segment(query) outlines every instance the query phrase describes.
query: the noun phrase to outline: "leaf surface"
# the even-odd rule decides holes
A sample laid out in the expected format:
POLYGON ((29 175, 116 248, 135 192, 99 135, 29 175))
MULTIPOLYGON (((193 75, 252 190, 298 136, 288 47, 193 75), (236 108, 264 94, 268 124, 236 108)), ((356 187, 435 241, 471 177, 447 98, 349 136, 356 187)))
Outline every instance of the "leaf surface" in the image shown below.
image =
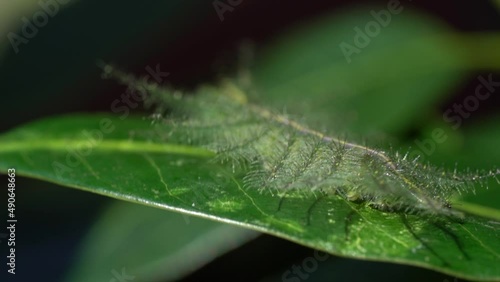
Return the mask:
POLYGON ((291 194, 285 197, 243 188, 243 179, 237 175, 225 176, 225 169, 210 161, 213 154, 205 149, 176 144, 159 143, 139 132, 151 130, 150 122, 139 118, 118 119, 111 116, 82 115, 48 119, 25 125, 0 136, 0 170, 4 172, 13 166, 20 175, 29 176, 120 199, 184 213, 233 224, 270 234, 330 253, 348 257, 408 264, 420 266, 462 277, 480 280, 500 280, 500 269, 496 266, 500 256, 498 222, 473 216, 467 217, 462 223, 451 221, 432 222, 420 216, 383 212, 362 204, 351 202, 337 195, 332 195, 319 199, 312 194, 291 194), (102 134, 102 138, 89 139, 87 133, 103 132, 101 124, 112 125, 114 129, 102 134), (96 141, 90 150, 85 151, 85 142, 96 141), (78 155, 72 159, 72 152, 78 155))

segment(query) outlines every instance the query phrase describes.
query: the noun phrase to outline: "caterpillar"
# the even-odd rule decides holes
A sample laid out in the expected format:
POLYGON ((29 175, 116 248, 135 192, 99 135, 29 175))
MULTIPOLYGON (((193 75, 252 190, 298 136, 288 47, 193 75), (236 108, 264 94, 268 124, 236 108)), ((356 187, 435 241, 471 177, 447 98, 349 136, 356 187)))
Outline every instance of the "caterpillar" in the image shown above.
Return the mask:
POLYGON ((498 181, 499 170, 472 174, 460 174, 455 171, 446 171, 396 153, 390 153, 343 140, 309 128, 293 120, 287 116, 248 102, 247 97, 237 85, 228 80, 224 81, 220 87, 204 86, 200 88, 192 95, 183 94, 157 85, 134 79, 108 66, 105 73, 116 77, 123 83, 150 93, 145 104, 156 107, 154 116, 161 117, 158 124, 165 125, 165 135, 169 142, 177 142, 194 146, 201 146, 215 153, 214 162, 228 166, 233 173, 243 172, 244 189, 256 189, 262 193, 276 194, 283 196, 290 192, 330 194, 338 195, 351 202, 363 203, 375 209, 384 211, 458 217, 463 217, 462 213, 452 207, 450 203, 451 197, 458 193, 474 192, 474 187, 478 182, 483 184, 487 178, 492 177, 498 181))

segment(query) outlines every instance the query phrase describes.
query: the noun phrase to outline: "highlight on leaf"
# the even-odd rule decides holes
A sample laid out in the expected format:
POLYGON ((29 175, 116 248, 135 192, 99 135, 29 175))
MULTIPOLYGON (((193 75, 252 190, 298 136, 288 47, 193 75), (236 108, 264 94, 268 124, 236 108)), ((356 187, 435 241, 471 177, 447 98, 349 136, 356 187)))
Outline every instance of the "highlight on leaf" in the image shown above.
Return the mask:
POLYGON ((487 178, 493 178, 499 183, 498 177, 500 170, 469 172, 448 171, 409 158, 407 154, 392 153, 367 147, 311 129, 293 120, 288 116, 248 102, 246 95, 236 84, 226 79, 220 87, 202 86, 194 93, 186 94, 137 79, 108 65, 104 69, 106 77, 115 77, 121 82, 146 95, 145 105, 155 108, 156 129, 165 140, 195 146, 201 146, 215 153, 214 161, 229 167, 233 173, 244 173, 244 188, 258 190, 262 193, 284 197, 290 193, 322 195, 338 195, 348 201, 366 205, 382 211, 418 214, 429 216, 448 216, 454 218, 461 218, 465 215, 451 205, 452 196, 464 193, 475 193, 475 185, 486 187, 487 178))

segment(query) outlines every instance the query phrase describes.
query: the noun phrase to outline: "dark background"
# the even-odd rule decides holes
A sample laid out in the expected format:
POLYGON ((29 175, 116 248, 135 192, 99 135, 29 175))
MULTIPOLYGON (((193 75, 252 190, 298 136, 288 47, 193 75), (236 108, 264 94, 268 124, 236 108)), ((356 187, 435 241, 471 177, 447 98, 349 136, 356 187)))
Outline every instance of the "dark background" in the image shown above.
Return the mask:
MULTIPOLYGON (((70 3, 47 23, 29 43, 20 45, 18 55, 8 46, 0 60, 0 88, 2 108, 0 120, 0 133, 22 123, 53 115, 78 112, 110 112, 110 105, 126 89, 111 80, 103 80, 97 63, 100 59, 137 75, 147 75, 145 67, 159 64, 162 71, 170 72, 167 83, 180 88, 191 89, 201 82, 213 81, 223 73, 230 73, 236 66, 240 43, 250 38, 257 48, 291 27, 344 7, 369 3, 386 5, 387 1, 244 1, 231 12, 226 12, 224 21, 220 21, 211 1, 102 1, 89 0, 70 3)), ((59 281, 67 268, 71 265, 78 244, 91 224, 110 200, 103 197, 34 180, 19 178, 16 201, 19 224, 17 229, 18 255, 16 281, 59 281)), ((233 273, 246 280, 273 279, 273 275, 301 262, 303 258, 312 254, 312 250, 274 237, 263 236, 249 244, 218 259, 188 278, 192 281, 218 280, 233 273)), ((467 2, 445 1, 415 1, 404 4, 422 10, 447 22, 458 31, 490 31, 500 29, 498 10, 488 1, 467 2)), ((318 268, 328 278, 328 273, 342 281, 361 281, 369 277, 371 281, 435 281, 454 280, 448 276, 417 268, 336 258, 331 258, 335 267, 318 268)), ((476 84, 477 74, 470 74, 470 81, 447 103, 442 105, 443 110, 472 92, 476 84)), ((498 95, 483 106, 467 122, 493 112, 500 106, 498 95)), ((0 193, 0 202, 6 202, 6 193, 0 193)), ((0 238, 4 255, 5 239, 0 238)), ((6 183, 6 176, 0 176, 1 183, 6 183)))

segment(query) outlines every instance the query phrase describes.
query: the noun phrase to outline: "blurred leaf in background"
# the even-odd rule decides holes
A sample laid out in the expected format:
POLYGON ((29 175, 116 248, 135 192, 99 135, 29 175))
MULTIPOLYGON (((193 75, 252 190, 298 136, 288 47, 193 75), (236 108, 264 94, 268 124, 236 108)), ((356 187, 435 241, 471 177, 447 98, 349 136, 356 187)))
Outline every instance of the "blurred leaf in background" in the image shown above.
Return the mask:
POLYGON ((394 135, 402 133, 423 115, 428 114, 421 109, 432 109, 431 105, 442 102, 463 76, 465 58, 461 57, 458 51, 463 47, 457 46, 452 36, 452 31, 442 23, 426 15, 401 7, 402 11, 397 14, 391 14, 383 7, 369 6, 355 10, 345 10, 316 21, 312 24, 303 25, 277 40, 257 62, 254 71, 254 79, 257 90, 265 95, 263 101, 279 108, 286 108, 287 112, 303 115, 308 121, 353 134, 369 135, 383 132, 394 135), (370 11, 382 14, 385 12, 388 16, 372 36, 367 35, 367 30, 376 19, 370 11), (366 40, 365 47, 347 57, 341 47, 343 43, 357 48, 356 42, 366 40))
POLYGON ((119 270, 126 269, 127 273, 132 274, 141 281, 162 281, 179 279, 196 270, 224 253, 236 248, 259 235, 258 232, 177 213, 169 212, 140 205, 121 202, 117 202, 109 206, 94 226, 83 244, 85 248, 80 259, 66 281, 107 281, 113 277, 111 270, 119 270))
POLYGON ((0 62, 2 62, 1 58, 6 49, 10 47, 10 43, 8 35, 14 31, 16 31, 22 23, 21 19, 23 15, 32 13, 36 8, 37 0, 20 0, 18 1, 5 1, 1 3, 0 16, 0 34, 5 35, 5 36, 0 37, 0 62))

